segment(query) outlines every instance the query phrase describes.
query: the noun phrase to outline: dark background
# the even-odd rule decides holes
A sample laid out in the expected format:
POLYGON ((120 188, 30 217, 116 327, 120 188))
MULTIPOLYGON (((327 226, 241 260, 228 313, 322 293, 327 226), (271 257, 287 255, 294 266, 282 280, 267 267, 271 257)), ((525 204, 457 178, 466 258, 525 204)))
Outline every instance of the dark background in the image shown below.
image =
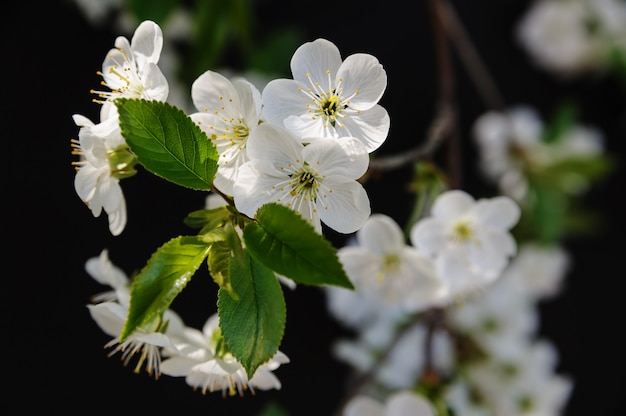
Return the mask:
MULTIPOLYGON (((157 381, 124 367, 117 357, 107 358, 103 346, 109 339, 91 319, 85 306, 91 296, 104 290, 84 272, 84 261, 108 247, 112 261, 128 273, 141 267, 157 246, 176 235, 190 232, 181 222, 189 211, 202 207, 204 195, 184 190, 142 172, 122 185, 127 201, 129 220, 123 235, 114 238, 109 234, 105 214, 95 220, 75 193, 70 139, 78 137, 71 115, 79 112, 97 121, 98 109, 88 91, 99 86, 96 72, 118 33, 110 27, 94 28, 70 2, 13 3, 3 14, 2 38, 3 156, 3 194, 4 276, 1 322, 4 369, 3 402, 20 410, 138 412, 198 410, 211 415, 256 415, 267 402, 277 401, 292 415, 331 415, 346 389, 348 367, 332 359, 329 345, 340 335, 349 334, 327 314, 321 290, 304 287, 285 291, 288 312, 286 332, 281 348, 292 360, 275 372, 283 384, 282 390, 224 399, 218 394, 204 396, 188 387, 182 379, 164 377, 157 381)), ((572 376, 576 383, 565 416, 592 415, 617 416, 624 413, 624 322, 623 270, 624 226, 624 173, 621 167, 585 197, 589 209, 600 212, 607 226, 593 236, 564 242, 575 262, 561 296, 542 305, 541 335, 555 343, 560 353, 558 372, 572 376)), ((422 141, 436 107, 437 88, 430 16, 425 1, 309 3, 258 1, 258 24, 279 24, 287 20, 301 28, 309 41, 322 36, 336 43, 344 57, 357 51, 375 55, 387 69, 389 84, 382 102, 393 120, 390 135, 380 154, 393 154, 422 141)), ((613 79, 583 79, 564 82, 535 67, 515 42, 511 32, 527 4, 512 0, 453 1, 508 105, 526 102, 548 117, 565 96, 581 102, 581 119, 600 127, 607 138, 607 151, 622 158, 626 136, 626 89, 613 79)), ((469 125, 487 109, 459 63, 455 60, 455 87, 463 152, 464 188, 477 196, 485 190, 476 173, 475 154, 469 136, 469 125)), ((404 187, 410 172, 401 170, 368 184, 373 210, 406 219, 412 202, 404 187)), ((215 310, 216 287, 207 276, 196 276, 175 303, 188 324, 198 326, 215 310)))

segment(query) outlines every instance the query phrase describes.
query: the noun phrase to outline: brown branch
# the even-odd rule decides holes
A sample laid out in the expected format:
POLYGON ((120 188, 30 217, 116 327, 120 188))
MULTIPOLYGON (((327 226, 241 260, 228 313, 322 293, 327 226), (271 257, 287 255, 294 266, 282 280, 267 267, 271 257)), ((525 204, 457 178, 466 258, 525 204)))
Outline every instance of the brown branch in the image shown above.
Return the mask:
POLYGON ((365 386, 371 382, 371 381, 390 355, 394 348, 407 332, 422 320, 422 315, 418 314, 397 332, 392 340, 380 356, 379 356, 370 369, 362 374, 354 381, 350 390, 344 397, 334 414, 336 416, 341 416, 345 405, 354 397, 360 393, 365 386))
POLYGON ((464 66, 467 70, 484 102, 487 107, 493 109, 500 109, 504 108, 504 101, 496 85, 479 55, 474 45, 471 41, 456 11, 449 0, 439 0, 438 5, 439 18, 440 16, 446 29, 446 34, 455 47, 455 49, 464 66))

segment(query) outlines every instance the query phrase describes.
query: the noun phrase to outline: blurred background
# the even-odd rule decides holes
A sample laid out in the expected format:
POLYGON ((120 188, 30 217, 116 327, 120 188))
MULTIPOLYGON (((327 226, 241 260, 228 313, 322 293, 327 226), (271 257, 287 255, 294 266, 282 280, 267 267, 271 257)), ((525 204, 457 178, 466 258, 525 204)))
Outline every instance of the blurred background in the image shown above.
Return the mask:
MULTIPOLYGON (((103 345, 110 340, 91 319, 85 304, 103 288, 85 273, 85 261, 107 247, 112 262, 128 273, 142 267, 153 251, 170 237, 191 232, 181 221, 190 211, 202 208, 205 196, 162 181, 142 171, 122 184, 128 207, 128 225, 120 237, 110 236, 105 215, 95 219, 75 193, 70 141, 79 134, 71 115, 78 113, 97 121, 99 108, 89 91, 101 83, 97 71, 118 34, 130 37, 137 24, 129 11, 159 21, 168 39, 160 63, 167 69, 167 55, 176 51, 189 55, 171 70, 181 85, 170 84, 172 101, 184 108, 192 81, 206 69, 242 71, 253 67, 269 77, 290 77, 289 58, 298 45, 321 37, 335 42, 344 57, 361 51, 376 56, 388 72, 388 87, 380 103, 391 116, 390 137, 378 152, 380 156, 399 154, 423 142, 438 108, 439 76, 429 1, 343 2, 331 4, 267 0, 222 2, 164 1, 147 8, 141 1, 53 1, 37 3, 15 2, 5 8, 1 37, 6 55, 1 70, 5 102, 2 113, 5 142, 4 215, 6 282, 1 290, 3 347, 9 370, 2 400, 25 409, 122 412, 199 411, 214 415, 259 415, 269 404, 277 403, 290 415, 332 415, 348 386, 350 367, 332 357, 330 346, 336 338, 350 333, 327 313, 324 295, 318 288, 285 289, 288 322, 281 350, 292 360, 276 371, 283 389, 224 399, 218 394, 204 396, 188 387, 182 379, 163 377, 157 381, 123 366, 118 357, 109 358, 103 345), (185 7, 192 18, 206 22, 191 29, 189 20, 170 18, 171 9, 185 7)), ((563 416, 622 415, 625 409, 623 374, 626 370, 624 331, 623 260, 625 227, 624 174, 621 159, 626 151, 626 85, 624 72, 606 70, 564 74, 539 63, 516 37, 516 28, 533 3, 516 0, 451 1, 466 33, 465 42, 470 40, 497 91, 496 100, 477 85, 465 58, 474 51, 466 43, 450 50, 461 157, 461 187, 477 197, 495 192, 478 172, 476 147, 470 135, 473 122, 495 104, 508 106, 524 104, 534 107, 546 120, 552 118, 563 103, 575 103, 578 120, 599 127, 605 138, 605 151, 617 161, 612 171, 594 184, 581 200, 585 209, 597 216, 591 233, 564 237, 564 245, 572 255, 573 265, 558 296, 541 304, 541 334, 555 344, 559 354, 557 372, 573 377, 575 386, 563 416)), ((373 211, 392 215, 401 223, 409 217, 414 197, 407 186, 413 175, 409 165, 372 178, 367 184, 373 211)), ((173 305, 191 326, 200 326, 215 309, 217 288, 208 276, 197 275, 173 305)), ((333 241, 340 245, 343 237, 332 235, 333 241)))

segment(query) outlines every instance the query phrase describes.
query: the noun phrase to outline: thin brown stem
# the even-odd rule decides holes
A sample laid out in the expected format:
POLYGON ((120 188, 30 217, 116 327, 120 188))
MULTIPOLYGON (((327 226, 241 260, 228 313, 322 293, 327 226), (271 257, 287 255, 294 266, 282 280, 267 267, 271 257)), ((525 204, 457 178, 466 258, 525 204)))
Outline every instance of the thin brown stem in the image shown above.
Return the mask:
POLYGON ((443 21, 446 28, 446 33, 453 45, 461 61, 468 72, 478 92, 486 106, 491 109, 500 109, 504 108, 504 101, 494 81, 477 51, 456 11, 449 0, 439 0, 438 8, 439 16, 443 21))
POLYGON ((446 138, 447 152, 447 164, 448 180, 451 188, 460 188, 461 184, 461 174, 462 170, 460 152, 460 142, 456 119, 456 106, 454 90, 454 74, 448 36, 447 34, 449 30, 446 19, 444 17, 444 0, 428 0, 429 5, 432 17, 433 30, 439 87, 439 105, 453 110, 451 112, 454 117, 451 130, 446 138))

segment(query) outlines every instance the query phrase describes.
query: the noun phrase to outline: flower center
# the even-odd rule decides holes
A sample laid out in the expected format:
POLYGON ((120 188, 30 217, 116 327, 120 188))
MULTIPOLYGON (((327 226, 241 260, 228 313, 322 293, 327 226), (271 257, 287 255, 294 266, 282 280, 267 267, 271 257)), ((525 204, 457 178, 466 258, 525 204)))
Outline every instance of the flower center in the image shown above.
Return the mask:
MULTIPOLYGON (((97 95, 100 98, 92 100, 97 103, 102 104, 107 101, 112 101, 118 97, 137 98, 149 98, 144 96, 145 87, 135 67, 134 63, 128 60, 124 51, 119 50, 122 60, 122 65, 113 65, 108 68, 108 73, 114 75, 122 82, 115 88, 110 85, 105 81, 102 81, 101 84, 109 87, 112 91, 105 91, 91 90, 90 92, 97 95)), ((102 72, 98 70, 97 74, 103 76, 102 72)))
POLYGON ((400 267, 401 262, 400 258, 397 254, 393 253, 390 253, 383 255, 381 264, 379 272, 376 277, 376 281, 381 281, 388 275, 398 271, 400 267))
POLYGON ((351 98, 360 92, 356 89, 353 94, 348 97, 344 97, 344 91, 342 85, 343 79, 339 78, 336 86, 333 86, 330 70, 326 70, 327 78, 327 84, 326 88, 322 87, 320 83, 311 79, 311 74, 307 72, 306 76, 311 86, 305 89, 300 86, 298 90, 304 93, 311 99, 311 104, 307 103, 306 107, 314 120, 318 118, 322 119, 326 128, 329 123, 333 127, 344 127, 343 123, 339 119, 347 117, 346 111, 349 106, 351 98))
POLYGON ((297 197, 309 199, 311 201, 315 201, 317 197, 317 191, 319 187, 319 181, 316 173, 305 163, 300 169, 292 174, 290 183, 291 187, 290 195, 293 197, 297 197))
POLYGON ((459 242, 467 242, 471 239, 473 235, 473 231, 470 225, 467 221, 461 221, 456 223, 453 229, 453 240, 459 242))

